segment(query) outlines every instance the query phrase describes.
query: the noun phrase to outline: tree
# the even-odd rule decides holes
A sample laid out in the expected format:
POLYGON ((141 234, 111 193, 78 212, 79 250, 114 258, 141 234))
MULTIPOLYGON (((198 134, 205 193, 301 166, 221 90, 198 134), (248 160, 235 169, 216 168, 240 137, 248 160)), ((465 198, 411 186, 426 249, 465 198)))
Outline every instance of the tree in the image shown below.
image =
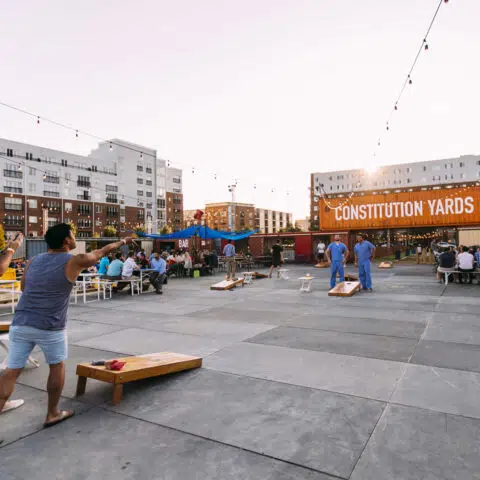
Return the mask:
POLYGON ((4 250, 6 245, 5 238, 5 234, 4 232, 3 225, 0 225, 0 251, 2 251, 4 250))
POLYGON ((165 224, 160 231, 160 234, 164 235, 173 233, 171 227, 165 224))
POLYGON ((117 230, 114 226, 110 225, 108 225, 104 227, 103 234, 106 237, 113 237, 117 236, 117 230))

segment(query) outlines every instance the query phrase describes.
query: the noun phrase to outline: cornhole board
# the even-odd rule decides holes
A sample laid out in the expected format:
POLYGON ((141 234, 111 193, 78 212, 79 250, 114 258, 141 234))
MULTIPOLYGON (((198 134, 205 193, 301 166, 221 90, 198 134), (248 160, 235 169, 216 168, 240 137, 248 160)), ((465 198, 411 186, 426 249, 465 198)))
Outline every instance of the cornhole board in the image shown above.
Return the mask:
POLYGON ((269 278, 268 277, 268 275, 266 274, 261 273, 257 272, 254 273, 254 278, 257 279, 269 278))
POLYGON ((121 358, 116 359, 126 363, 120 371, 107 370, 104 366, 94 366, 89 363, 83 363, 77 364, 76 374, 78 375, 76 394, 78 397, 85 393, 87 378, 91 378, 97 380, 113 384, 113 394, 112 403, 117 404, 121 401, 122 397, 124 383, 131 382, 148 378, 165 375, 191 369, 202 367, 202 358, 175 353, 167 352, 160 352, 151 354, 121 358))
POLYGON ((345 274, 344 277, 345 281, 358 281, 358 276, 353 274, 347 273, 349 274, 345 274))
POLYGON ((329 266, 327 262, 322 262, 324 263, 319 263, 315 265, 314 264, 314 268, 328 268, 329 266))
POLYGON ((213 290, 229 290, 241 284, 243 288, 244 280, 244 278, 239 278, 236 280, 231 280, 229 281, 225 280, 217 283, 213 285, 211 285, 210 289, 213 290))
POLYGON ((329 296, 335 296, 348 297, 352 296, 357 293, 360 289, 360 282, 342 282, 337 285, 332 289, 328 293, 329 296))
POLYGON ((378 268, 385 269, 389 269, 393 268, 393 264, 387 262, 383 262, 378 265, 378 268))
POLYGON ((11 321, 0 321, 0 332, 8 332, 11 325, 11 321))

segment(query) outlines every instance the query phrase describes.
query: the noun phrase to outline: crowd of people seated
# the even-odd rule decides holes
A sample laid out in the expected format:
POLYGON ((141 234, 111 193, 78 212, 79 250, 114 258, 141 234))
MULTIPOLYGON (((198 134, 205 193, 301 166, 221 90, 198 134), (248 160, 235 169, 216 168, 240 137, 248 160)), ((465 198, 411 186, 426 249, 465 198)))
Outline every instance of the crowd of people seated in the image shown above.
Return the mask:
POLYGON ((453 245, 444 249, 438 258, 438 265, 437 278, 440 282, 444 279, 442 273, 449 270, 455 271, 456 270, 462 273, 459 277, 459 283, 466 283, 471 284, 473 279, 473 273, 480 268, 480 247, 476 248, 472 247, 460 246, 458 252, 453 245))

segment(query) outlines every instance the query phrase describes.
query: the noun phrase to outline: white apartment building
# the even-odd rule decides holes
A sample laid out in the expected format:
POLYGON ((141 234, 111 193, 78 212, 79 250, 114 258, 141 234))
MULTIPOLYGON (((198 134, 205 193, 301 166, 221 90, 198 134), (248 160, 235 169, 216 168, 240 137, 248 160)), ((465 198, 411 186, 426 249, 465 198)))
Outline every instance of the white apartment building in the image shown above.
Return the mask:
POLYGON ((470 183, 480 181, 480 155, 466 155, 455 158, 382 166, 375 171, 370 173, 362 168, 347 170, 311 173, 311 211, 312 227, 318 226, 318 201, 321 195, 334 196, 344 196, 352 192, 383 192, 387 191, 392 193, 411 189, 432 188, 447 188, 470 183))
MULTIPOLYGON (((0 138, 0 168, 3 173, 2 193, 18 196, 39 198, 39 202, 46 203, 51 199, 57 199, 118 205, 119 214, 118 223, 126 223, 125 207, 133 207, 144 210, 138 217, 145 225, 152 225, 152 230, 156 232, 166 223, 167 217, 165 201, 168 192, 167 179, 173 177, 180 180, 175 185, 175 192, 182 195, 182 172, 178 169, 168 169, 164 160, 158 159, 156 150, 117 139, 101 143, 88 156, 84 156, 0 138)), ((52 218, 49 225, 69 218, 68 203, 66 209, 62 207, 61 217, 52 218)), ((96 223, 92 222, 92 232, 95 226, 100 227, 100 214, 96 223)), ((27 232, 27 223, 31 225, 30 218, 25 218, 24 225, 27 232)), ((90 215, 83 223, 89 225, 90 215)))
POLYGON ((260 233, 275 233, 282 229, 286 229, 288 225, 293 225, 293 217, 292 213, 283 212, 259 208, 255 208, 256 225, 256 229, 260 229, 260 233))

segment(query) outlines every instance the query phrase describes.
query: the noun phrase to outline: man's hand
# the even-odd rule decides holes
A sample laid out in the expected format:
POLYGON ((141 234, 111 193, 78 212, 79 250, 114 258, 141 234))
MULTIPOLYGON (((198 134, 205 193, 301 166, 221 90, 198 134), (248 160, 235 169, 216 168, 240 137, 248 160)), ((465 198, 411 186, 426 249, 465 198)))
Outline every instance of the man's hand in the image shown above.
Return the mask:
POLYGON ((135 242, 133 238, 131 237, 127 237, 123 239, 126 245, 135 244, 135 242))
POLYGON ((358 262, 355 262, 354 266, 355 264, 355 267, 358 267, 358 262))
POLYGON ((16 236, 15 240, 12 240, 6 243, 6 249, 10 248, 14 250, 15 251, 22 245, 24 237, 22 233, 18 232, 16 236))

